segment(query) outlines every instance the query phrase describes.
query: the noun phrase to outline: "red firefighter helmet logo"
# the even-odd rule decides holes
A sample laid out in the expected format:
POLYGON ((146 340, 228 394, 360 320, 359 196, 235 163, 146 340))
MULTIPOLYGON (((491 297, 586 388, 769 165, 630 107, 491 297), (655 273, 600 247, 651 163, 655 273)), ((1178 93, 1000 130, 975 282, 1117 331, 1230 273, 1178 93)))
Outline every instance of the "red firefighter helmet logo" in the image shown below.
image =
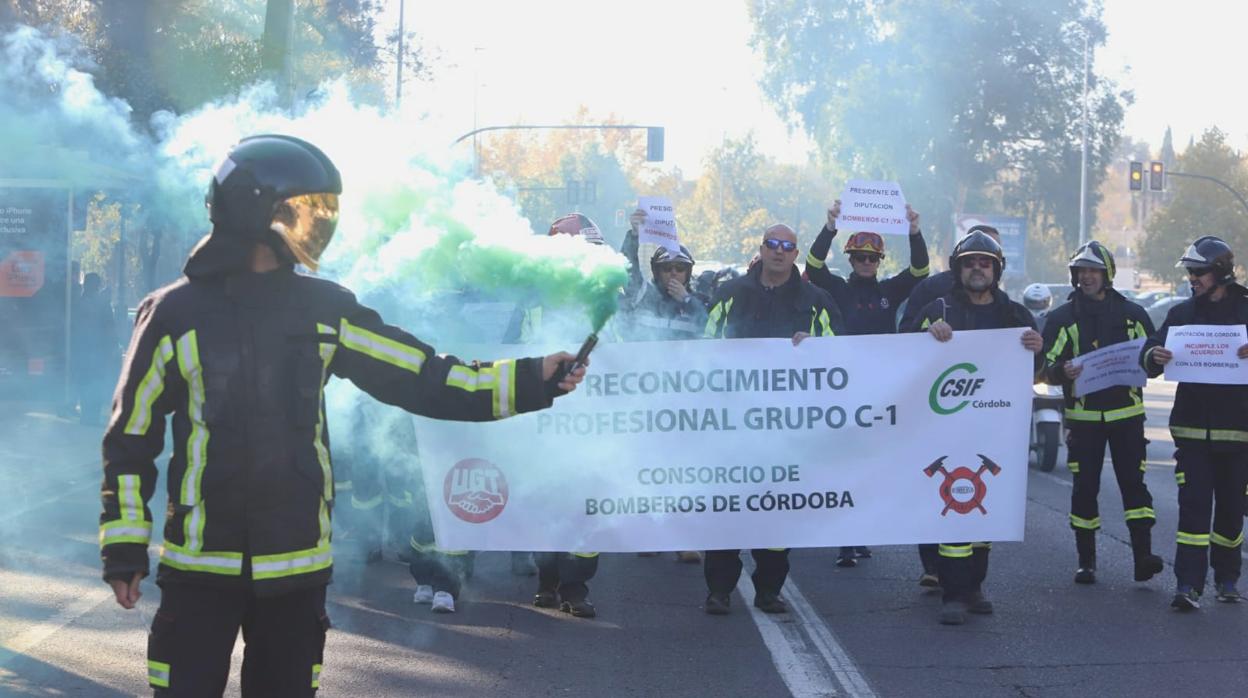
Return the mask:
POLYGON ((986 516, 987 512, 982 503, 987 493, 987 486, 981 477, 986 470, 995 476, 1001 471, 1000 466, 982 454, 978 454, 982 464, 975 472, 964 466, 960 466, 949 472, 942 464, 948 456, 942 456, 923 470, 928 477, 933 477, 938 473, 943 474, 945 479, 941 482, 939 493, 946 505, 940 514, 944 516, 951 509, 960 514, 966 514, 976 509, 986 516))
POLYGON ((454 515, 464 521, 475 524, 488 522, 501 514, 506 505, 509 494, 507 482, 501 470, 491 462, 481 459, 472 458, 460 461, 448 471, 444 483, 444 501, 454 515))

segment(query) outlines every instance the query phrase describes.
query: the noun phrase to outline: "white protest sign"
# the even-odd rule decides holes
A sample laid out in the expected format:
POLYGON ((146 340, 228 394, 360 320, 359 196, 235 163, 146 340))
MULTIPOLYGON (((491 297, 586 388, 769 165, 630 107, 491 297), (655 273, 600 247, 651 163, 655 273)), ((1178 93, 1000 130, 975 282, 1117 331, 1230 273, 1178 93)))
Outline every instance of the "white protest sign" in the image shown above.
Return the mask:
POLYGON ((1165 346, 1175 355, 1165 367, 1165 379, 1170 381, 1218 384, 1248 384, 1248 362, 1236 358, 1238 348, 1248 342, 1248 333, 1244 325, 1188 325, 1169 328, 1165 346))
MULTIPOLYGON (((895 544, 1023 539, 1033 356, 1020 347, 1021 329, 959 332, 946 344, 922 334, 811 338, 794 348, 788 339, 705 340, 600 345, 584 383, 549 409, 496 422, 467 424, 416 418, 422 471, 438 545, 451 549, 609 552, 895 544)), ((514 355, 515 346, 475 352, 480 357, 514 355)))
POLYGON ((662 197, 639 197, 638 207, 647 214, 639 233, 639 244, 652 244, 664 247, 674 251, 679 249, 679 239, 677 231, 673 207, 669 199, 662 197))
POLYGON ((1138 359, 1145 341, 1144 337, 1134 340, 1111 345, 1071 359, 1075 366, 1082 366, 1083 370, 1074 383, 1074 396, 1079 398, 1106 388, 1118 386, 1143 387, 1147 382, 1147 376, 1138 359))
POLYGON ((906 216, 906 203, 899 184, 894 182, 863 180, 849 180, 841 197, 840 215, 836 221, 837 229, 850 232, 871 231, 883 234, 896 234, 903 235, 909 233, 909 223, 906 216))

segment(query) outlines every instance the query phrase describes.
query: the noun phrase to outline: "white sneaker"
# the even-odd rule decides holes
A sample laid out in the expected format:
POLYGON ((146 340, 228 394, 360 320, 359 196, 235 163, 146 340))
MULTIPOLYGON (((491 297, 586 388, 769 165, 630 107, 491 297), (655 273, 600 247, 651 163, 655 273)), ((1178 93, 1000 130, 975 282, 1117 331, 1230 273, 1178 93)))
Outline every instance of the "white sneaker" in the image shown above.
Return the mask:
POLYGON ((432 586, 428 585, 418 585, 413 597, 413 601, 417 604, 430 604, 435 598, 434 592, 432 586))
POLYGON ((455 613, 454 598, 448 592, 442 591, 437 591, 432 598, 432 606, 431 610, 436 613, 455 613))

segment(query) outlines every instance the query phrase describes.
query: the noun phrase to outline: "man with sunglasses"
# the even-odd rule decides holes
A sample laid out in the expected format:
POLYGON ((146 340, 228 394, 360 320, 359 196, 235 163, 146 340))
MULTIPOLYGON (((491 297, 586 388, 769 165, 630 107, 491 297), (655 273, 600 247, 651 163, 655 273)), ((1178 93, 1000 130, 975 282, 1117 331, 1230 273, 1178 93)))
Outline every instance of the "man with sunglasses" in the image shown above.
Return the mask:
MULTIPOLYGON (((944 296, 952 291, 954 286, 954 276, 951 270, 947 270, 930 275, 918 282, 908 297, 899 322, 900 331, 911 331, 921 310, 929 303, 944 296)), ((1001 241, 999 231, 990 225, 975 225, 969 229, 967 233, 980 232, 986 234, 1000 245, 1001 241)))
MULTIPOLYGON (((839 216, 841 204, 839 198, 827 212, 827 222, 811 247, 806 260, 805 275, 811 283, 828 292, 844 316, 847 335, 887 334, 896 332, 896 311, 915 287, 929 272, 928 252, 919 225, 919 214, 906 206, 909 228, 910 267, 883 281, 878 278, 878 269, 885 256, 884 240, 879 233, 863 231, 852 234, 843 247, 853 269, 848 279, 834 274, 827 268, 826 258, 833 240, 837 234, 836 220, 839 216)), ((841 567, 855 567, 857 557, 870 558, 870 549, 864 546, 842 546, 836 564, 841 567)))
POLYGON ((1146 581, 1163 569, 1163 560, 1152 553, 1151 530, 1155 522, 1152 498, 1144 481, 1145 439, 1143 397, 1139 387, 1113 386, 1076 398, 1073 393, 1074 382, 1083 370, 1071 362, 1075 357, 1115 344, 1147 337, 1155 331, 1145 310, 1113 289, 1116 266, 1113 256, 1104 244, 1094 240, 1080 247, 1069 261, 1070 281, 1075 290, 1069 301, 1050 312, 1044 322, 1045 354, 1045 379, 1049 384, 1062 387, 1065 398, 1064 416, 1067 428, 1068 466, 1073 476, 1070 521, 1075 537, 1078 565, 1073 581, 1082 584, 1095 584, 1097 532, 1100 528, 1098 498, 1106 446, 1110 449, 1114 473, 1120 489, 1133 552, 1135 581, 1146 581))
MULTIPOLYGON (((751 267, 746 275, 724 284, 718 291, 713 302, 706 327, 706 336, 714 338, 791 338, 795 345, 809 336, 830 336, 843 333, 843 321, 835 304, 825 292, 802 279, 794 263, 798 255, 797 235, 788 225, 776 224, 765 229, 759 252, 759 262, 751 267)), ((752 577, 756 591, 754 605, 765 613, 784 613, 789 609, 779 595, 789 570, 788 549, 757 549, 751 551, 757 567, 752 577)), ((730 596, 738 581, 742 568, 739 550, 718 550, 706 552, 704 571, 708 589, 705 611, 713 615, 725 615, 729 612, 730 596)))
MULTIPOLYGON (((1213 569, 1217 601, 1237 602, 1242 598, 1236 588, 1242 566, 1243 520, 1248 472, 1248 386, 1181 382, 1177 386, 1169 423, 1176 450, 1175 475, 1179 485, 1179 519, 1175 560, 1177 588, 1170 606, 1180 611, 1198 610, 1209 567, 1213 569)), ((1175 266, 1186 267, 1193 297, 1171 308, 1161 328, 1145 342, 1140 361, 1151 378, 1160 375, 1174 356, 1165 346, 1170 328, 1188 325, 1248 325, 1248 289, 1235 282, 1233 252, 1226 242, 1214 236, 1204 236, 1192 242, 1175 266)), ((1248 359, 1248 343, 1237 348, 1238 359, 1248 359)))
MULTIPOLYGON (((1009 299, 998 286, 1006 261, 1001 246, 985 232, 973 231, 960 240, 949 260, 954 282, 953 291, 919 310, 917 326, 911 331, 927 330, 937 341, 949 341, 956 331, 1027 327, 1021 338, 1022 348, 1034 354, 1035 370, 1039 371, 1042 365, 1042 336, 1037 332, 1033 317, 1025 307, 1009 299)), ((943 596, 939 619, 942 624, 959 625, 965 622, 965 613, 992 614, 994 607, 981 590, 988 568, 990 543, 939 543, 937 569, 943 596)))

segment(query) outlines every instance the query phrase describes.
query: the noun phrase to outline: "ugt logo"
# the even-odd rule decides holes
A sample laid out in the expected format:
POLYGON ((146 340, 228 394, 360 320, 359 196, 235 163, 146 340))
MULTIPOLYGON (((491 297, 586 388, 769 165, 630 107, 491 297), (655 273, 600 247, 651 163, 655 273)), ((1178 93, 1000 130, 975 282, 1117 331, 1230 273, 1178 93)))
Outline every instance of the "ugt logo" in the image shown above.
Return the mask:
POLYGON ((982 454, 977 454, 981 460, 981 465, 975 472, 964 466, 959 466, 951 472, 945 469, 943 463, 948 456, 942 456, 923 470, 928 477, 933 477, 939 472, 946 478, 941 482, 939 493, 946 505, 940 514, 944 517, 951 508, 958 514, 966 514, 977 508, 985 516, 987 512, 982 503, 987 493, 987 487, 981 476, 986 470, 995 476, 1001 471, 1000 466, 982 454))
POLYGON ((501 470, 491 462, 481 459, 471 458, 460 461, 448 472, 444 481, 444 501, 453 514, 461 520, 475 524, 488 522, 501 514, 507 503, 509 495, 507 482, 501 470))
POLYGON ((936 378, 929 392, 929 405, 934 412, 941 415, 951 415, 963 409, 969 404, 970 400, 984 385, 985 379, 972 377, 978 370, 976 365, 969 363, 959 363, 947 369, 936 378))

